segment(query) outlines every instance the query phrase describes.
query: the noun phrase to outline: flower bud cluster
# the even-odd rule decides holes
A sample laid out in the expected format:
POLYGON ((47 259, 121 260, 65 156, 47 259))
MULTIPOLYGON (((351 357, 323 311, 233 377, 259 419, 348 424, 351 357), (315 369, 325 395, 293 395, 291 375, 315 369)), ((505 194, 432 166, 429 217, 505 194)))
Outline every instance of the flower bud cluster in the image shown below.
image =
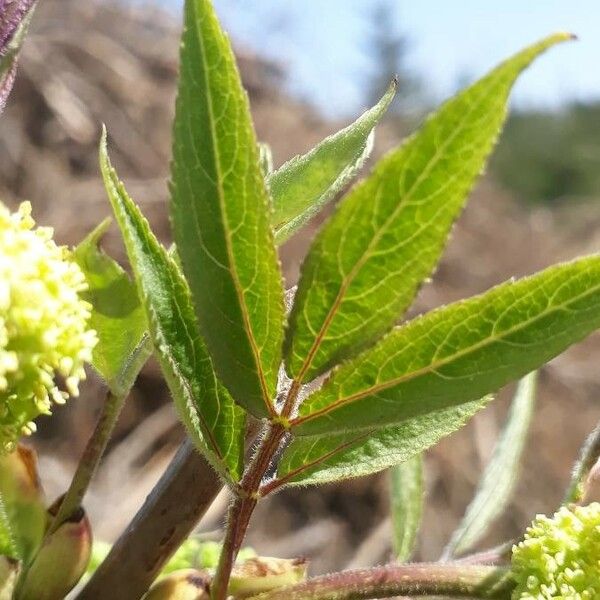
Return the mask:
POLYGON ((512 563, 513 573, 517 586, 513 594, 513 600, 538 600, 550 598, 562 598, 572 600, 596 600, 600 598, 600 503, 593 503, 588 506, 563 507, 552 517, 538 515, 527 531, 523 541, 513 547, 512 563))
POLYGON ((0 203, 0 450, 10 449, 21 434, 28 434, 35 430, 34 418, 41 414, 49 414, 52 402, 61 404, 70 396, 77 396, 79 382, 85 378, 84 363, 91 361, 92 350, 97 340, 96 333, 87 326, 92 306, 79 296, 87 287, 85 278, 79 267, 69 259, 68 249, 55 245, 52 228, 35 227, 29 203, 23 203, 15 214, 0 203))

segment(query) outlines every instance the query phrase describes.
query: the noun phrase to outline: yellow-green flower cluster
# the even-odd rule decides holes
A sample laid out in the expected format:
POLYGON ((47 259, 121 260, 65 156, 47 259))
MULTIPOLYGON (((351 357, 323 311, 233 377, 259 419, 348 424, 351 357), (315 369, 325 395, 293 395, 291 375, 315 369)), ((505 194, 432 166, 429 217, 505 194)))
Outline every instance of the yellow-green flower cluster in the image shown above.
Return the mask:
POLYGON ((553 598, 559 598, 567 600, 600 600, 600 503, 593 503, 588 506, 563 507, 551 518, 539 514, 527 530, 524 540, 513 547, 512 562, 513 576, 518 584, 513 594, 513 600, 539 600, 553 598))
POLYGON ((78 295, 87 288, 83 272, 69 257, 68 249, 56 245, 52 238, 53 232, 51 228, 35 227, 29 203, 23 203, 15 214, 0 203, 0 450, 10 448, 21 434, 27 434, 36 429, 32 419, 41 414, 49 414, 52 402, 63 403, 70 396, 77 396, 79 381, 85 378, 84 364, 90 361, 93 348, 96 342, 96 333, 88 328, 91 306, 78 295), (57 376, 61 381, 61 390, 56 383, 57 376))

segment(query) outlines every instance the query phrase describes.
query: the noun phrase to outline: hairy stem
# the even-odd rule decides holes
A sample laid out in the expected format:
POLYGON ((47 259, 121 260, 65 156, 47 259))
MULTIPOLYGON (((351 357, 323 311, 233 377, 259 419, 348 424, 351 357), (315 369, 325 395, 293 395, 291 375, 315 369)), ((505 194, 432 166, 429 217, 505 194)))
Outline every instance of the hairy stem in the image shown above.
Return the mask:
POLYGON ((51 534, 62 524, 71 517, 74 512, 79 509, 91 482, 96 472, 124 403, 126 396, 118 396, 109 391, 103 404, 101 413, 92 434, 80 459, 69 488, 63 498, 56 515, 49 527, 47 535, 51 534))
POLYGON ((452 564, 424 563, 422 564, 393 564, 365 569, 346 571, 317 577, 301 583, 284 587, 256 596, 255 600, 366 600, 370 599, 403 596, 440 596, 509 599, 514 585, 511 578, 509 569, 496 567, 452 564))
POLYGON ((260 485, 265 474, 271 465, 273 458, 286 431, 281 424, 269 424, 257 451, 249 465, 240 483, 237 496, 229 507, 226 531, 218 566, 211 585, 211 593, 213 600, 224 600, 227 595, 227 588, 234 563, 245 536, 250 519, 258 501, 260 485))
POLYGON ((107 557, 78 596, 78 600, 95 600, 109 596, 111 600, 137 600, 144 595, 166 562, 191 532, 210 506, 222 487, 222 483, 206 459, 198 453, 191 442, 187 440, 181 446, 176 455, 140 510, 115 544, 107 557))

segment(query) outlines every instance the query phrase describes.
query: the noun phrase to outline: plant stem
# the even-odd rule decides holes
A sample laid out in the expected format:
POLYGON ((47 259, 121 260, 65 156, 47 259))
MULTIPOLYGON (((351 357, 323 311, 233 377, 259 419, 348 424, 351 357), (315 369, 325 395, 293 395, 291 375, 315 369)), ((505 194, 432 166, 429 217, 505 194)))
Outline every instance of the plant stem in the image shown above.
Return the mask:
POLYGON ((272 460, 286 432, 285 428, 279 423, 269 423, 257 451, 249 465, 240 483, 237 496, 232 502, 228 512, 227 525, 221 553, 216 572, 211 585, 211 595, 214 600, 224 600, 227 595, 227 589, 232 569, 246 532, 252 514, 259 498, 259 488, 265 474, 271 465, 272 460))
POLYGON ((124 403, 126 396, 118 396, 109 391, 103 404, 101 413, 92 434, 80 459, 70 485, 60 504, 58 511, 48 529, 47 535, 51 534, 75 512, 81 505, 90 483, 96 472, 124 403))
POLYGON ((213 502, 222 487, 222 483, 211 466, 187 439, 181 446, 165 472, 132 521, 115 544, 106 558, 79 595, 77 600, 94 600, 108 596, 113 600, 137 600, 145 594, 165 563, 188 536, 213 502))
POLYGON ((276 589, 255 597, 255 600, 362 600, 401 596, 442 596, 509 599, 514 583, 509 575, 510 569, 497 567, 453 564, 425 563, 421 564, 393 564, 365 569, 346 571, 317 577, 301 583, 276 589))

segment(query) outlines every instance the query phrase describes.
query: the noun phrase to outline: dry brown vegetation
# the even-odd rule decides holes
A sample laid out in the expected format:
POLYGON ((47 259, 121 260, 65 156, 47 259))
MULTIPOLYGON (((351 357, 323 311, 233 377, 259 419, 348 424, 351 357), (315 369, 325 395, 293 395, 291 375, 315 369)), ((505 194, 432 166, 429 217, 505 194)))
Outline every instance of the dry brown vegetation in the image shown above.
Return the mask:
MULTIPOLYGON (((113 158, 132 195, 163 239, 167 240, 166 185, 177 60, 178 29, 172 18, 156 10, 123 8, 117 4, 75 0, 43 0, 35 18, 35 28, 25 46, 17 84, 0 125, 0 197, 13 205, 18 199, 31 198, 38 221, 55 226, 59 240, 72 245, 110 211, 98 176, 96 149, 101 123, 106 122, 110 134, 113 158)), ((417 307, 418 312, 481 291, 504 279, 529 273, 550 263, 596 249, 598 236, 588 214, 546 211, 527 212, 485 179, 457 226, 445 258, 432 283, 422 290, 417 307)), ((390 529, 387 514, 386 477, 382 475, 319 489, 307 488, 280 493, 259 508, 249 539, 263 555, 305 555, 312 559, 314 571, 379 562, 389 551, 390 529)), ((516 499, 488 543, 516 535, 533 513, 552 510, 560 499, 579 444, 598 418, 600 342, 597 336, 565 354, 543 370, 534 427, 516 499)), ((114 441, 87 504, 99 538, 112 539, 127 522, 165 466, 182 434, 168 403, 168 396, 155 365, 147 366, 126 407, 114 441)), ((509 393, 504 392, 500 401, 478 415, 467 428, 428 453, 426 535, 421 538, 420 555, 435 559, 467 503, 482 466, 489 457, 504 414, 509 393)), ((269 64, 242 50, 238 52, 242 73, 250 94, 259 137, 272 145, 277 163, 306 149, 340 124, 324 122, 309 109, 280 92, 283 74, 276 65, 269 64)), ((49 496, 61 493, 92 425, 102 395, 100 382, 91 378, 79 400, 57 411, 54 419, 40 422, 40 434, 34 441, 41 451, 43 475, 49 496)), ((298 265, 317 223, 282 248, 283 268, 290 284, 297 277, 298 265)), ((402 126, 388 122, 379 129, 378 152, 400 141, 402 126)), ((209 533, 219 527, 226 500, 220 497, 200 528, 209 533)), ((116 230, 111 230, 106 246, 113 255, 124 258, 116 230)))

